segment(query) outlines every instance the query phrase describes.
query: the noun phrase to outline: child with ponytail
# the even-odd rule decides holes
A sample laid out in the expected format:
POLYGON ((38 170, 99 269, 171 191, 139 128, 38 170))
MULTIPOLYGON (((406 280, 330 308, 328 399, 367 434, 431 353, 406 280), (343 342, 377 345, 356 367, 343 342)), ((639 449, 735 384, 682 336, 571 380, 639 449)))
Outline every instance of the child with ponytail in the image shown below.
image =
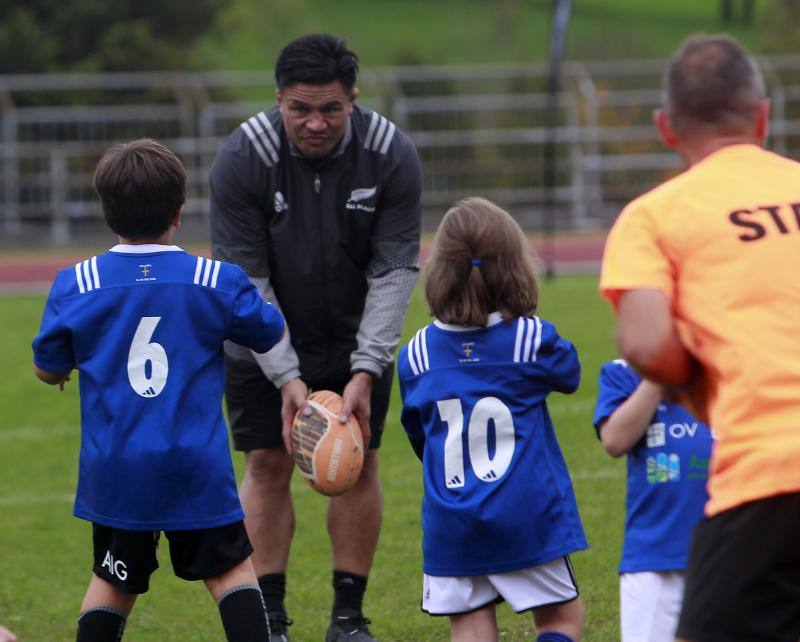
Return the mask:
POLYGON ((413 447, 423 464, 424 492, 422 510, 424 572, 422 609, 432 615, 449 616, 453 642, 496 641, 499 637, 494 605, 505 600, 517 613, 532 611, 540 642, 576 642, 580 639, 583 612, 569 554, 587 547, 571 482, 545 402, 550 391, 573 393, 579 385, 580 365, 575 348, 558 334, 553 324, 533 316, 538 302, 538 288, 528 242, 516 221, 505 211, 483 198, 470 198, 456 203, 442 219, 425 272, 425 295, 435 321, 419 330, 397 358, 403 404, 402 422, 413 447))

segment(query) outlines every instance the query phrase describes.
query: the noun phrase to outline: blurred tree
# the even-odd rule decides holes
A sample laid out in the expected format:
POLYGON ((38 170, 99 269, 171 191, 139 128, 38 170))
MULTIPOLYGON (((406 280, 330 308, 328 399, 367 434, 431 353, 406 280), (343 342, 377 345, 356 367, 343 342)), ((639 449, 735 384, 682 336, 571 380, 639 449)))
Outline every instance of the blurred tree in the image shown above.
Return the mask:
POLYGON ((773 0, 766 4, 760 16, 761 28, 761 45, 764 53, 781 53, 796 52, 800 35, 800 0, 773 0))
POLYGON ((735 5, 739 5, 738 8, 739 20, 742 25, 749 26, 753 24, 754 10, 754 0, 742 0, 736 3, 732 0, 720 0, 720 18, 723 24, 730 24, 735 21, 737 12, 735 5))
POLYGON ((212 25, 225 0, 77 0, 55 2, 51 0, 1 0, 0 5, 0 73, 38 72, 71 70, 76 71, 159 70, 203 66, 206 61, 197 59, 195 54, 190 54, 190 45, 212 25))

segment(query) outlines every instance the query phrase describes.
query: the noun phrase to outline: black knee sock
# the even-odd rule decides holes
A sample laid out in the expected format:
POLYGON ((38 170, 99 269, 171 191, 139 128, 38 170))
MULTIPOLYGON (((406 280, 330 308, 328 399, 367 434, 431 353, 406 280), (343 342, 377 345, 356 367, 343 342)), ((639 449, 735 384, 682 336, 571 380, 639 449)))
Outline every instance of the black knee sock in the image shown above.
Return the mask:
POLYGON ((271 614, 286 614, 284 602, 286 591, 286 573, 269 573, 258 576, 258 581, 263 597, 267 612, 271 614))
POLYGON ((122 639, 127 617, 126 613, 110 607, 98 607, 87 610, 79 616, 76 642, 118 642, 122 639))
POLYGON ((367 584, 367 576, 341 571, 333 570, 333 586, 335 594, 334 600, 333 611, 334 615, 343 610, 361 612, 363 599, 367 584))
POLYGON ((218 606, 228 642, 268 642, 270 632, 263 600, 260 591, 257 586, 249 584, 234 587, 225 592, 218 602, 218 606))

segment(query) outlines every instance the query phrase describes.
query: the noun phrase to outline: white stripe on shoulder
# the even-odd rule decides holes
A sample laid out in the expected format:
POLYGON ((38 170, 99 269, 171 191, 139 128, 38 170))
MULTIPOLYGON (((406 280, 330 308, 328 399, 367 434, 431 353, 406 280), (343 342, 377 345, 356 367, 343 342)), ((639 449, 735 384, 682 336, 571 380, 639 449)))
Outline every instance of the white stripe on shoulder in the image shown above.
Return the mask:
POLYGON ((524 357, 523 358, 524 361, 529 361, 531 353, 531 348, 533 337, 535 330, 534 324, 532 319, 526 317, 525 321, 526 325, 526 331, 524 348, 523 353, 524 357))
POLYGON ((198 256, 196 266, 194 277, 194 281, 193 279, 194 284, 199 284, 200 276, 203 264, 203 258, 198 256))
POLYGON ((430 368, 427 346, 427 333, 428 325, 419 331, 421 335, 421 350, 423 358, 423 366, 425 370, 429 370, 430 368))
POLYGON ((96 289, 100 289, 100 281, 99 274, 97 266, 97 256, 93 256, 91 260, 91 264, 92 272, 94 280, 94 286, 96 289))
POLYGON ((364 146, 366 149, 370 149, 377 125, 380 118, 377 112, 373 112, 367 135, 365 141, 364 146))
POLYGON ((91 291, 94 289, 90 274, 89 267, 89 261, 85 259, 82 263, 83 274, 86 285, 87 291, 91 291))
POLYGON ((76 279, 79 291, 82 295, 87 290, 85 289, 82 275, 82 265, 79 261, 75 266, 76 279))
POLYGON ((425 370, 421 347, 421 330, 416 332, 414 345, 415 353, 415 360, 418 365, 420 372, 424 372, 425 370))
POLYGON ((389 122, 389 128, 381 146, 380 150, 379 150, 381 154, 386 154, 396 131, 396 127, 394 123, 389 122))
POLYGON ((260 140, 250 126, 249 122, 244 122, 239 126, 243 129, 253 145, 254 148, 264 163, 268 167, 272 167, 273 163, 269 157, 267 151, 264 149, 260 140))
POLYGON ((414 351, 416 336, 414 336, 407 345, 407 349, 408 361, 412 371, 414 375, 419 375, 420 371, 415 361, 414 351))
POLYGON ((202 286, 208 286, 209 282, 210 275, 210 271, 212 262, 210 259, 204 259, 204 268, 202 280, 202 286))
POLYGON ((525 328, 525 319, 521 316, 517 321, 517 328, 515 341, 514 356, 514 362, 521 362, 521 354, 522 340, 525 328))
POLYGON ((373 143, 370 147, 373 151, 377 151, 388 125, 388 121, 385 117, 381 116, 380 119, 380 124, 375 136, 373 143))
MULTIPOLYGON (((259 120, 263 123, 265 130, 272 141, 273 147, 277 152, 280 148, 280 141, 278 135, 269 119, 264 112, 260 112, 257 116, 259 120)), ((277 162, 277 155, 275 159, 277 162)))
POLYGON ((535 335, 532 354, 531 355, 531 361, 536 361, 537 359, 538 351, 541 345, 543 329, 543 325, 541 321, 537 316, 533 316, 533 321, 535 325, 535 335))
POLYGON ((219 260, 214 261, 214 266, 211 279, 211 283, 210 286, 216 289, 218 276, 220 269, 221 264, 219 260))
POLYGON ((267 128, 271 128, 269 121, 263 113, 259 113, 259 114, 248 119, 248 122, 263 144, 273 162, 277 162, 278 157, 274 142, 267 128))

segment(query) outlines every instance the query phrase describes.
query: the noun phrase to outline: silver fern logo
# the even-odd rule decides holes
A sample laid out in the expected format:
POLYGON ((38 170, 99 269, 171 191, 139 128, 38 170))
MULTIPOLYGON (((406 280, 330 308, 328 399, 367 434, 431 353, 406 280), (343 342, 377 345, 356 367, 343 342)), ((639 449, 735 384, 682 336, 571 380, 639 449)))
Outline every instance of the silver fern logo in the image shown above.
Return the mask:
POLYGON ((376 208, 374 204, 365 204, 364 201, 374 198, 377 193, 377 187, 374 186, 369 188, 358 188, 352 191, 350 197, 345 206, 347 209, 354 210, 358 210, 368 212, 374 212, 376 208))
POLYGON ((283 195, 280 191, 276 191, 274 199, 274 208, 276 213, 280 213, 284 211, 288 210, 288 206, 283 195))

